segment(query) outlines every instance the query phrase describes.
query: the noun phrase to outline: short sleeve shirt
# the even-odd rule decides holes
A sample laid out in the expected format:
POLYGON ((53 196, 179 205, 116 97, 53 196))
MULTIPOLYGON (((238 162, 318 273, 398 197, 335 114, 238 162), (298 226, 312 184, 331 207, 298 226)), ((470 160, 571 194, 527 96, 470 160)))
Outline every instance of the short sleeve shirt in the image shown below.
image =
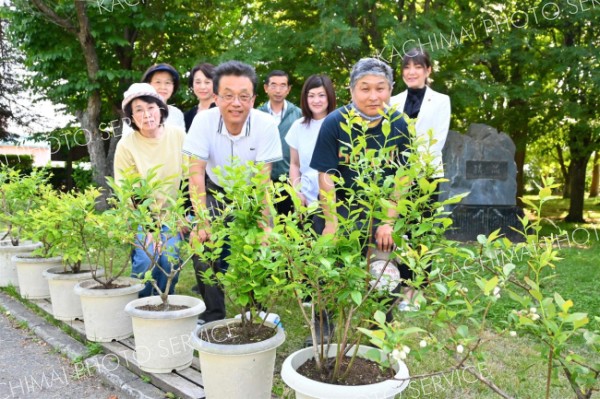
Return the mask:
POLYGON ((182 155, 182 148, 186 133, 182 129, 172 126, 165 126, 163 135, 159 138, 148 138, 136 131, 122 138, 117 145, 114 162, 114 171, 115 181, 118 185, 125 172, 130 169, 143 177, 147 177, 149 170, 158 166, 156 173, 156 178, 168 182, 163 188, 163 190, 155 195, 160 206, 166 206, 166 196, 175 199, 185 170, 186 157, 182 155))
MULTIPOLYGON (((351 131, 351 136, 341 128, 341 123, 346 123, 346 116, 350 110, 349 105, 337 109, 326 117, 320 130, 311 162, 310 167, 320 172, 340 175, 344 180, 344 188, 352 188, 357 174, 349 167, 346 154, 350 153, 348 146, 358 134, 363 134, 359 126, 354 126, 351 131)), ((408 150, 410 141, 406 122, 397 111, 391 117, 391 126, 390 133, 386 139, 382 130, 383 123, 388 123, 384 120, 376 126, 367 129, 365 133, 367 140, 367 149, 380 149, 384 145, 397 147, 393 152, 395 164, 405 165, 405 160, 402 153, 408 150)), ((336 197, 342 201, 345 196, 343 190, 336 190, 336 197)), ((394 169, 388 168, 387 173, 391 174, 395 173, 394 169)))
MULTIPOLYGON (((320 129, 324 119, 317 120, 311 119, 309 124, 303 123, 304 119, 302 118, 295 121, 292 125, 285 138, 287 144, 298 152, 299 162, 299 166, 301 177, 300 186, 301 184, 301 191, 310 203, 318 200, 319 187, 318 184, 318 172, 314 169, 310 167, 310 164, 320 129)), ((294 184, 299 182, 293 182, 294 184)))
POLYGON ((216 167, 231 166, 236 158, 241 164, 249 161, 271 163, 282 159, 282 148, 277 125, 271 116, 252 108, 240 134, 234 136, 228 132, 218 107, 200 113, 196 115, 185 139, 183 147, 183 153, 207 162, 207 173, 209 177, 215 184, 220 185, 215 171, 216 167))

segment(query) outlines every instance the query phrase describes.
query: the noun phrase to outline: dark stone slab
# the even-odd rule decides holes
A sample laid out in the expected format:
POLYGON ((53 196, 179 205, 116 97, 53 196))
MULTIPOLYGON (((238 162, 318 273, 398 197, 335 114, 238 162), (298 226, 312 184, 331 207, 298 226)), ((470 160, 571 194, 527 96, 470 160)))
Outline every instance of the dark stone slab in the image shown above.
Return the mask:
POLYGON ((480 161, 466 160, 466 180, 479 179, 506 180, 508 175, 508 163, 504 161, 480 161))
POLYGON ((450 217, 453 221, 453 225, 446 233, 447 238, 462 242, 471 241, 476 241, 478 235, 482 234, 487 235, 500 228, 500 233, 509 239, 514 242, 519 242, 524 240, 523 236, 512 228, 523 231, 521 223, 518 218, 524 216, 524 211, 518 206, 468 205, 459 204, 454 208, 450 217))
POLYGON ((465 135, 454 131, 449 131, 443 151, 443 157, 445 177, 448 181, 440 185, 441 194, 439 199, 445 199, 459 194, 470 193, 462 200, 461 204, 468 205, 516 206, 516 163, 514 162, 515 146, 509 136, 489 126, 481 124, 472 124, 465 135))

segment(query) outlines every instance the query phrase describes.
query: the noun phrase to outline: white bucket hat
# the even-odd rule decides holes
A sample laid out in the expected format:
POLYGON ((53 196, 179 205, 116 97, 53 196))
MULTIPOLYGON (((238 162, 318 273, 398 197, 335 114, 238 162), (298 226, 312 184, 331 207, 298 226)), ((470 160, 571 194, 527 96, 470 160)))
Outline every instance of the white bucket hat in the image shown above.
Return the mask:
POLYGON ((124 94, 124 98, 122 102, 122 110, 125 111, 125 107, 132 101, 136 98, 144 96, 149 96, 155 98, 159 101, 159 106, 164 109, 167 109, 167 106, 162 98, 150 84, 146 83, 133 83, 124 94))

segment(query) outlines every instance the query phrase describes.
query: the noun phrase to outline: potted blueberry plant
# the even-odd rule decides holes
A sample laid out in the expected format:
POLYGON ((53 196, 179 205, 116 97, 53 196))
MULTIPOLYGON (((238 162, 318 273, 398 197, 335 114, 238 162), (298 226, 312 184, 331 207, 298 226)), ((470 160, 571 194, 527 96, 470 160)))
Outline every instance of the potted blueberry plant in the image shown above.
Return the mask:
MULTIPOLYGON (((80 282, 93 278, 82 238, 86 236, 85 230, 89 228, 88 221, 89 216, 95 212, 96 200, 100 195, 100 191, 95 188, 89 188, 84 191, 53 193, 48 199, 45 205, 34 212, 37 220, 35 224, 38 228, 38 232, 48 230, 53 238, 52 253, 62 256, 62 265, 46 269, 43 274, 48 281, 53 315, 56 319, 67 321, 84 318, 80 298, 74 292, 74 286, 80 282)), ((97 275, 102 275, 102 269, 94 270, 97 275)))
POLYGON ((269 177, 263 171, 262 165, 251 163, 234 165, 220 170, 219 179, 224 191, 215 195, 225 205, 210 218, 208 213, 196 216, 200 223, 210 219, 211 240, 195 246, 194 251, 201 260, 210 264, 218 262, 225 244, 230 248, 229 255, 225 258, 228 264, 226 271, 218 267, 211 268, 203 274, 207 284, 219 284, 223 289, 228 309, 241 317, 210 322, 197 327, 192 342, 199 353, 207 397, 222 398, 270 398, 276 350, 285 340, 284 330, 268 320, 270 311, 287 287, 286 264, 273 250, 269 229, 264 227, 274 215, 273 202, 275 191, 273 184, 265 184, 269 177), (244 373, 232 373, 231 370, 244 370, 244 373))
POLYGON ((130 234, 130 244, 144 252, 150 260, 149 268, 140 278, 144 284, 151 285, 154 295, 135 299, 126 305, 125 310, 132 319, 138 366, 144 371, 156 373, 165 373, 186 368, 192 363, 193 349, 189 342, 199 314, 205 310, 204 302, 199 298, 174 294, 174 288, 181 271, 191 260, 192 252, 183 233, 190 229, 190 223, 186 216, 187 212, 182 187, 175 198, 166 198, 167 204, 157 209, 154 193, 158 192, 165 186, 165 182, 156 178, 155 168, 144 178, 136 173, 126 173, 118 185, 112 184, 116 206, 124 220, 131 226, 137 226, 137 234, 130 234), (174 239, 176 244, 167 247, 164 243, 174 239), (159 352, 151 348, 170 348, 159 352), (159 285, 158 279, 165 282, 159 285))
POLYGON ((41 244, 22 240, 23 220, 23 215, 38 206, 40 198, 38 189, 47 183, 48 176, 44 171, 36 169, 26 176, 17 170, 2 164, 0 168, 0 224, 2 231, 0 238, 0 287, 5 287, 9 285, 18 286, 18 277, 16 267, 12 260, 13 255, 30 253, 35 249, 41 244))
POLYGON ((144 286, 139 279, 122 276, 130 269, 129 245, 132 235, 129 226, 115 202, 112 208, 102 212, 90 212, 86 214, 84 228, 73 231, 81 245, 85 254, 83 262, 90 266, 91 279, 81 281, 74 286, 74 293, 80 297, 87 339, 96 342, 107 342, 123 339, 132 335, 133 330, 130 316, 124 310, 125 306, 138 296, 138 292, 142 290, 144 286))
MULTIPOLYGON (((440 179, 432 179, 426 162, 419 162, 428 155, 414 151, 418 146, 414 126, 409 124, 411 143, 403 156, 407 159, 403 165, 394 163, 392 153, 395 149, 384 144, 380 150, 366 149, 364 135, 357 134, 349 144, 345 164, 356 173, 353 188, 345 188, 345 197, 358 206, 346 214, 336 210, 331 212, 337 219, 337 230, 335 234, 321 235, 316 233, 311 218, 311 209, 303 205, 291 186, 285 189, 294 201, 295 213, 277 218, 274 229, 274 250, 287 260, 291 291, 310 333, 309 346, 290 355, 282 366, 282 378, 296 393, 297 397, 328 397, 393 398, 408 387, 409 371, 402 359, 392 357, 390 353, 368 345, 368 332, 379 329, 377 322, 386 323, 386 314, 395 315, 397 305, 403 298, 399 283, 398 263, 401 252, 411 247, 418 248, 420 238, 426 237, 433 247, 451 222, 443 213, 443 204, 459 201, 458 197, 443 203, 431 203, 430 197, 435 193, 440 179), (394 208, 398 216, 393 222, 393 237, 398 249, 388 254, 377 252, 372 232, 378 220, 386 220, 389 208, 394 208), (435 210, 429 217, 423 211, 425 206, 435 210), (394 174, 386 173, 385 168, 394 168, 394 174), (375 373, 364 373, 374 365, 375 373)), ((353 111, 349 111, 341 127, 350 135, 350 129, 366 132, 368 124, 353 111)), ((425 278, 420 265, 410 265, 414 272, 413 283, 417 289, 425 278)), ((384 114, 383 133, 387 139, 392 112, 384 114)), ((409 335, 421 332, 420 328, 413 327, 404 332, 409 335)), ((337 209, 330 195, 323 200, 330 202, 329 209, 337 209)), ((333 183, 342 186, 340 178, 333 176, 333 183)))

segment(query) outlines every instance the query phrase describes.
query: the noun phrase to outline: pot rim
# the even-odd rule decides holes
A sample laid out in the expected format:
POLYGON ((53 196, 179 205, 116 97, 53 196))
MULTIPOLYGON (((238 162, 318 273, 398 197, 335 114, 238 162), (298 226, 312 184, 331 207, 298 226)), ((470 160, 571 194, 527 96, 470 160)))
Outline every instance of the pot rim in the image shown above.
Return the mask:
POLYGON ((92 279, 84 280, 75 285, 74 290, 75 294, 85 297, 108 297, 113 296, 126 295, 141 291, 145 285, 141 283, 139 279, 128 277, 119 277, 114 281, 121 284, 129 284, 128 286, 119 288, 109 289, 94 288, 98 287, 99 283, 92 279))
MULTIPOLYGON (((69 270, 65 270, 65 267, 61 266, 48 268, 42 272, 43 276, 49 280, 86 280, 91 278, 91 270, 88 265, 82 265, 79 273, 74 273, 69 270)), ((104 269, 98 269, 96 274, 103 275, 104 269)))
POLYGON ((0 251, 7 252, 19 252, 32 251, 42 246, 40 242, 33 243, 32 241, 25 241, 21 243, 17 246, 13 246, 10 240, 2 240, 0 243, 0 251))
POLYGON ((152 311, 140 309, 137 307, 147 305, 156 305, 162 303, 160 296, 153 296, 135 299, 127 304, 124 309, 130 316, 145 319, 178 319, 196 316, 205 311, 206 307, 203 301, 199 298, 183 295, 168 295, 169 302, 174 305, 186 305, 190 308, 172 311, 152 311))
POLYGON ((285 341, 286 336, 283 329, 270 322, 265 322, 265 325, 275 328, 277 332, 274 336, 263 341, 249 344, 227 345, 228 344, 211 343, 200 338, 200 335, 205 331, 215 327, 240 323, 240 319, 223 319, 197 326, 192 335, 192 345, 200 352, 225 356, 237 356, 258 353, 268 351, 278 347, 285 341))
MULTIPOLYGON (((386 392, 398 394, 406 389, 410 383, 409 379, 401 381, 391 379, 372 384, 347 386, 325 383, 309 379, 296 371, 297 369, 292 366, 292 360, 297 356, 306 352, 311 352, 309 359, 312 358, 312 346, 295 351, 284 360, 281 370, 281 375, 282 379, 286 385, 295 390, 302 386, 302 393, 308 395, 318 397, 322 397, 324 392, 331 394, 331 390, 335 391, 334 396, 325 395, 333 399, 351 398, 356 396, 356 390, 361 389, 367 389, 372 392, 376 392, 380 389, 386 392)), ((396 378, 410 378, 410 374, 405 363, 398 360, 396 378)), ((367 345, 359 345, 359 351, 374 349, 381 350, 367 345)), ((332 343, 330 350, 337 348, 337 343, 332 343)))
POLYGON ((35 256, 29 256, 29 254, 17 254, 12 256, 11 261, 15 263, 62 263, 62 256, 57 256, 48 258, 35 256))

